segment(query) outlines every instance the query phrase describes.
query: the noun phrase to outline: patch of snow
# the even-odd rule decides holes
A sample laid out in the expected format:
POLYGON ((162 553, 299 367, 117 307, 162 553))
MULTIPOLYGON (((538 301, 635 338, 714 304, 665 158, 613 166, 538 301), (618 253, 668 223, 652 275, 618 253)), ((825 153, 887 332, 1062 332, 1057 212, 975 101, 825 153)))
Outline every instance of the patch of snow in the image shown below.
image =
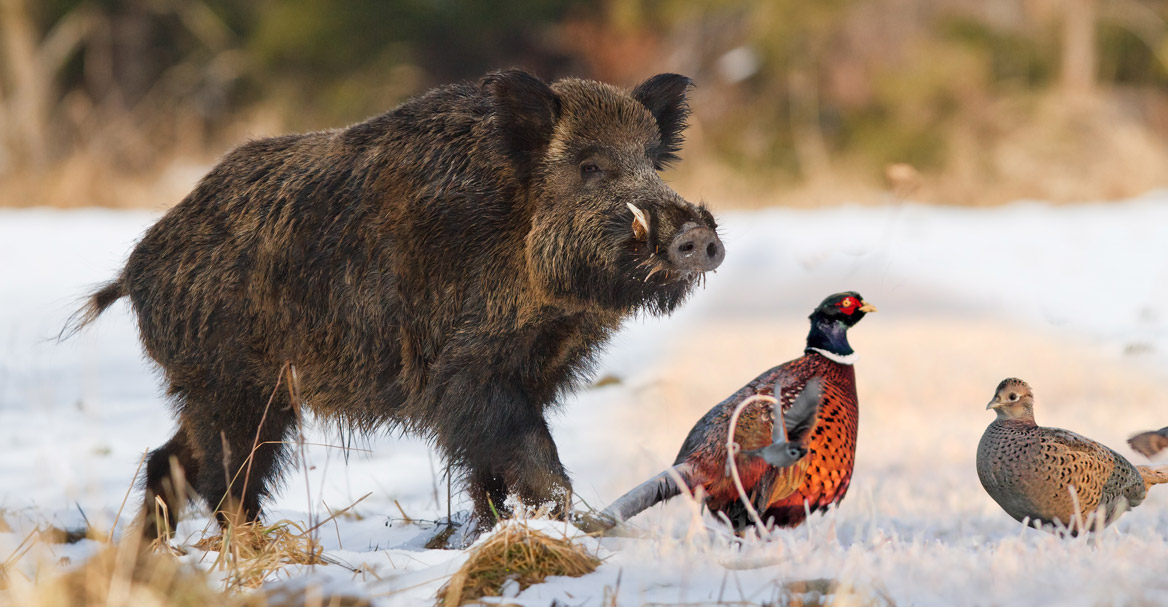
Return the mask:
MULTIPOLYGON (((1021 526, 1004 514, 980 489, 973 464, 977 440, 990 418, 982 409, 998 380, 1010 374, 1032 380, 1040 421, 1092 436, 1142 464, 1122 441, 1131 432, 1168 425, 1168 379, 1162 370, 1168 358, 1168 192, 1126 202, 1057 207, 1031 201, 993 209, 957 209, 912 205, 723 213, 720 219, 727 256, 724 266, 671 318, 632 318, 610 346, 596 374, 621 380, 569 396, 552 421, 562 460, 572 472, 578 497, 599 508, 670 463, 690 425, 712 405, 762 370, 801 354, 807 314, 829 293, 855 289, 881 309, 853 330, 862 413, 857 470, 849 495, 839 508, 798 528, 738 539, 682 498, 634 518, 635 537, 583 538, 605 561, 597 571, 579 579, 555 578, 507 599, 519 605, 598 605, 615 594, 618 604, 773 603, 784 599, 792 581, 825 578, 842 581, 878 605, 1029 605, 1168 604, 1168 581, 1158 564, 1168 562, 1168 489, 1153 487, 1146 502, 1096 538, 1062 539, 1021 526)), ((142 354, 129 308, 121 301, 89 329, 59 344, 54 338, 89 289, 114 277, 137 238, 159 216, 155 213, 95 210, 67 211, 0 210, 0 443, 0 512, 13 530, 0 533, 0 560, 8 557, 35 525, 78 526, 86 519, 108 530, 129 491, 119 530, 139 507, 133 476, 143 453, 167 440, 174 426, 155 370, 142 354)), ((467 552, 423 548, 448 506, 441 459, 419 440, 390 434, 363 438, 347 453, 330 446, 307 447, 308 470, 291 470, 267 517, 316 522, 370 494, 367 499, 318 530, 328 558, 339 564, 289 571, 278 584, 291 593, 318 579, 346 593, 364 594, 380 605, 428 603, 467 552)), ((28 572, 88 558, 95 541, 29 552, 18 565, 28 572)), ((197 513, 179 525, 178 538, 197 538, 211 522, 197 513)), ((313 428, 307 441, 323 445, 339 442, 326 428, 313 428)), ((456 492, 451 508, 465 511, 470 503, 456 492)), ((563 533, 566 525, 548 521, 549 529, 563 533)))

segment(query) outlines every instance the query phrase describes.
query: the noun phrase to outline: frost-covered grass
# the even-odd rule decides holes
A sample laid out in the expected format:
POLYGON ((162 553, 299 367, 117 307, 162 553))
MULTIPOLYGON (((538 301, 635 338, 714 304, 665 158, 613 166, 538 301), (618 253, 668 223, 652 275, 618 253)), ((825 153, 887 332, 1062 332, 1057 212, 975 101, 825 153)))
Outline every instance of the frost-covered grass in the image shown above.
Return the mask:
MULTIPOLYGON (((764 369, 800 355, 809 311, 828 293, 855 288, 881 309, 852 330, 861 405, 858 463, 851 490, 839 509, 797 528, 738 540, 681 499, 633 519, 634 538, 577 539, 605 560, 595 572, 580 578, 553 578, 506 600, 523 605, 657 604, 780 603, 802 588, 834 589, 839 604, 954 605, 1168 605, 1168 487, 1153 488, 1146 502, 1098 537, 1066 539, 1024 528, 1005 515, 980 488, 974 468, 975 443, 992 416, 983 410, 1000 378, 1022 376, 1036 389, 1038 422, 1077 430, 1143 463, 1123 442, 1131 432, 1168 425, 1168 231, 1168 193, 1120 204, 1057 208, 1030 202, 988 211, 912 206, 726 214, 722 221, 728 261, 682 311, 668 319, 636 319, 614 340, 597 373, 620 380, 570 397, 553 421, 554 432, 581 499, 600 507, 671 462, 687 431, 706 409, 764 369)), ((164 442, 173 428, 155 373, 140 352, 129 310, 121 302, 89 330, 60 345, 51 340, 89 286, 112 277, 137 236, 157 215, 138 212, 0 211, 0 477, 0 563, 8 562, 9 576, 40 580, 81 563, 100 548, 100 542, 38 543, 16 560, 9 557, 36 526, 110 528, 143 452, 164 442)), ((439 587, 466 561, 467 552, 423 548, 448 505, 441 460, 415 439, 388 435, 368 437, 347 454, 329 447, 308 447, 309 471, 292 470, 268 517, 314 524, 369 493, 354 509, 319 528, 327 566, 288 566, 268 584, 292 595, 320 581, 331 591, 371 597, 377 605, 430 604, 439 587)), ((198 513, 178 526, 178 544, 194 544, 208 529, 208 519, 198 513)), ((192 548, 184 560, 209 566, 216 556, 192 548)), ((317 430, 308 441, 336 445, 340 438, 317 430)), ((133 493, 117 530, 137 508, 139 496, 133 493)), ((547 522, 548 532, 572 533, 561 523, 547 522)), ((456 493, 454 510, 468 506, 456 493)))

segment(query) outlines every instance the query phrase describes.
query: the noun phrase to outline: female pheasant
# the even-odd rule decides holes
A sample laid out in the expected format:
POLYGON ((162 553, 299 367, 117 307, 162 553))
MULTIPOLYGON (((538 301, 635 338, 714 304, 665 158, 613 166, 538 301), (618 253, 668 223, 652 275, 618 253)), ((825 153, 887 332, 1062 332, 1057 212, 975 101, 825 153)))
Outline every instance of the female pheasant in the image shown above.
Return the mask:
POLYGON ((830 295, 813 311, 804 356, 770 369, 712 408, 689 432, 672 467, 629 492, 603 511, 613 525, 680 493, 679 479, 692 491, 701 488, 707 497, 706 505, 712 512, 724 514, 738 529, 752 524, 728 470, 727 441, 731 416, 740 403, 757 394, 777 398, 793 442, 807 451, 805 457, 788 457, 794 464, 778 465, 750 453, 770 443, 777 444, 774 406, 761 401, 743 409, 735 430, 735 440, 743 449, 735 460, 742 483, 762 521, 790 527, 802 523, 807 513, 841 501, 850 483, 854 460, 858 419, 858 405, 853 364, 857 356, 847 341, 847 330, 875 308, 854 291, 830 295), (809 398, 818 403, 818 418, 812 425, 804 422, 809 398))
POLYGON ((1127 509, 1140 505, 1151 485, 1168 482, 1168 469, 1134 465, 1112 449, 1070 431, 1036 425, 1033 412, 1034 398, 1029 385, 1020 379, 1008 378, 1001 382, 986 409, 997 411, 997 418, 988 426, 979 443, 977 454, 977 468, 980 481, 987 492, 1007 513, 1017 520, 1039 521, 1046 528, 1066 528, 1073 534, 1092 527, 1092 516, 1101 509, 1104 525, 1111 523, 1127 509))

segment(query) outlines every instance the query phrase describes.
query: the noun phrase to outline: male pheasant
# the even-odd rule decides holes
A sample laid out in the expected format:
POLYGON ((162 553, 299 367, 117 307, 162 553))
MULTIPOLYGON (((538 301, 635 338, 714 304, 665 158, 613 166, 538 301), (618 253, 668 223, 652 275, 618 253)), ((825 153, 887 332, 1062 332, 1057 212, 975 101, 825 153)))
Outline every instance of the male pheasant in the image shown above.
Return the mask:
POLYGON ((772 405, 762 401, 744 408, 736 426, 735 439, 742 449, 735 461, 745 490, 763 521, 785 526, 799 525, 808 513, 841 501, 850 483, 854 461, 858 419, 858 405, 853 364, 857 356, 847 341, 847 330, 875 308, 854 291, 830 295, 810 315, 811 326, 803 356, 766 371, 714 407, 698 421, 684 441, 673 467, 627 493, 603 512, 614 525, 659 502, 679 494, 678 478, 692 491, 702 487, 710 512, 723 513, 738 529, 751 524, 728 469, 726 444, 731 416, 740 403, 757 394, 777 398, 789 429, 799 422, 790 417, 803 409, 792 405, 810 396, 809 383, 821 393, 818 403, 818 418, 804 437, 795 437, 808 452, 791 465, 777 466, 749 453, 773 441, 775 412, 772 405))
POLYGON ((1111 523, 1127 509, 1140 505, 1151 485, 1168 482, 1168 467, 1156 469, 1145 466, 1135 466, 1115 451, 1099 443, 1067 430, 1038 426, 1033 415, 1034 397, 1029 385, 1020 379, 1008 378, 1001 382, 986 409, 997 411, 997 418, 988 426, 979 443, 977 454, 977 469, 980 481, 987 492, 1010 516, 1020 521, 1029 518, 1047 528, 1066 528, 1073 534, 1093 528, 1089 519, 1101 509, 1104 525, 1111 523))
POLYGON ((1128 442, 1132 449, 1148 458, 1152 457, 1167 447, 1168 447, 1168 426, 1159 430, 1143 432, 1128 439, 1128 442))

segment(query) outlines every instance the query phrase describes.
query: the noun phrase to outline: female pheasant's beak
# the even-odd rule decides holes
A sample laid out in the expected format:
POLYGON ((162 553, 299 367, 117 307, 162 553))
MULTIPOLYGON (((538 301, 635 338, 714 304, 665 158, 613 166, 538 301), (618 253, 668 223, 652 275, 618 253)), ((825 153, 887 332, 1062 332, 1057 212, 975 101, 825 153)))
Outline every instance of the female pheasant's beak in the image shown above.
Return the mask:
POLYGON ((879 310, 875 306, 871 304, 861 300, 861 304, 859 311, 867 313, 877 312, 879 310))
POLYGON ((988 403, 985 410, 994 410, 999 409, 1006 404, 1002 402, 995 398, 988 403))

